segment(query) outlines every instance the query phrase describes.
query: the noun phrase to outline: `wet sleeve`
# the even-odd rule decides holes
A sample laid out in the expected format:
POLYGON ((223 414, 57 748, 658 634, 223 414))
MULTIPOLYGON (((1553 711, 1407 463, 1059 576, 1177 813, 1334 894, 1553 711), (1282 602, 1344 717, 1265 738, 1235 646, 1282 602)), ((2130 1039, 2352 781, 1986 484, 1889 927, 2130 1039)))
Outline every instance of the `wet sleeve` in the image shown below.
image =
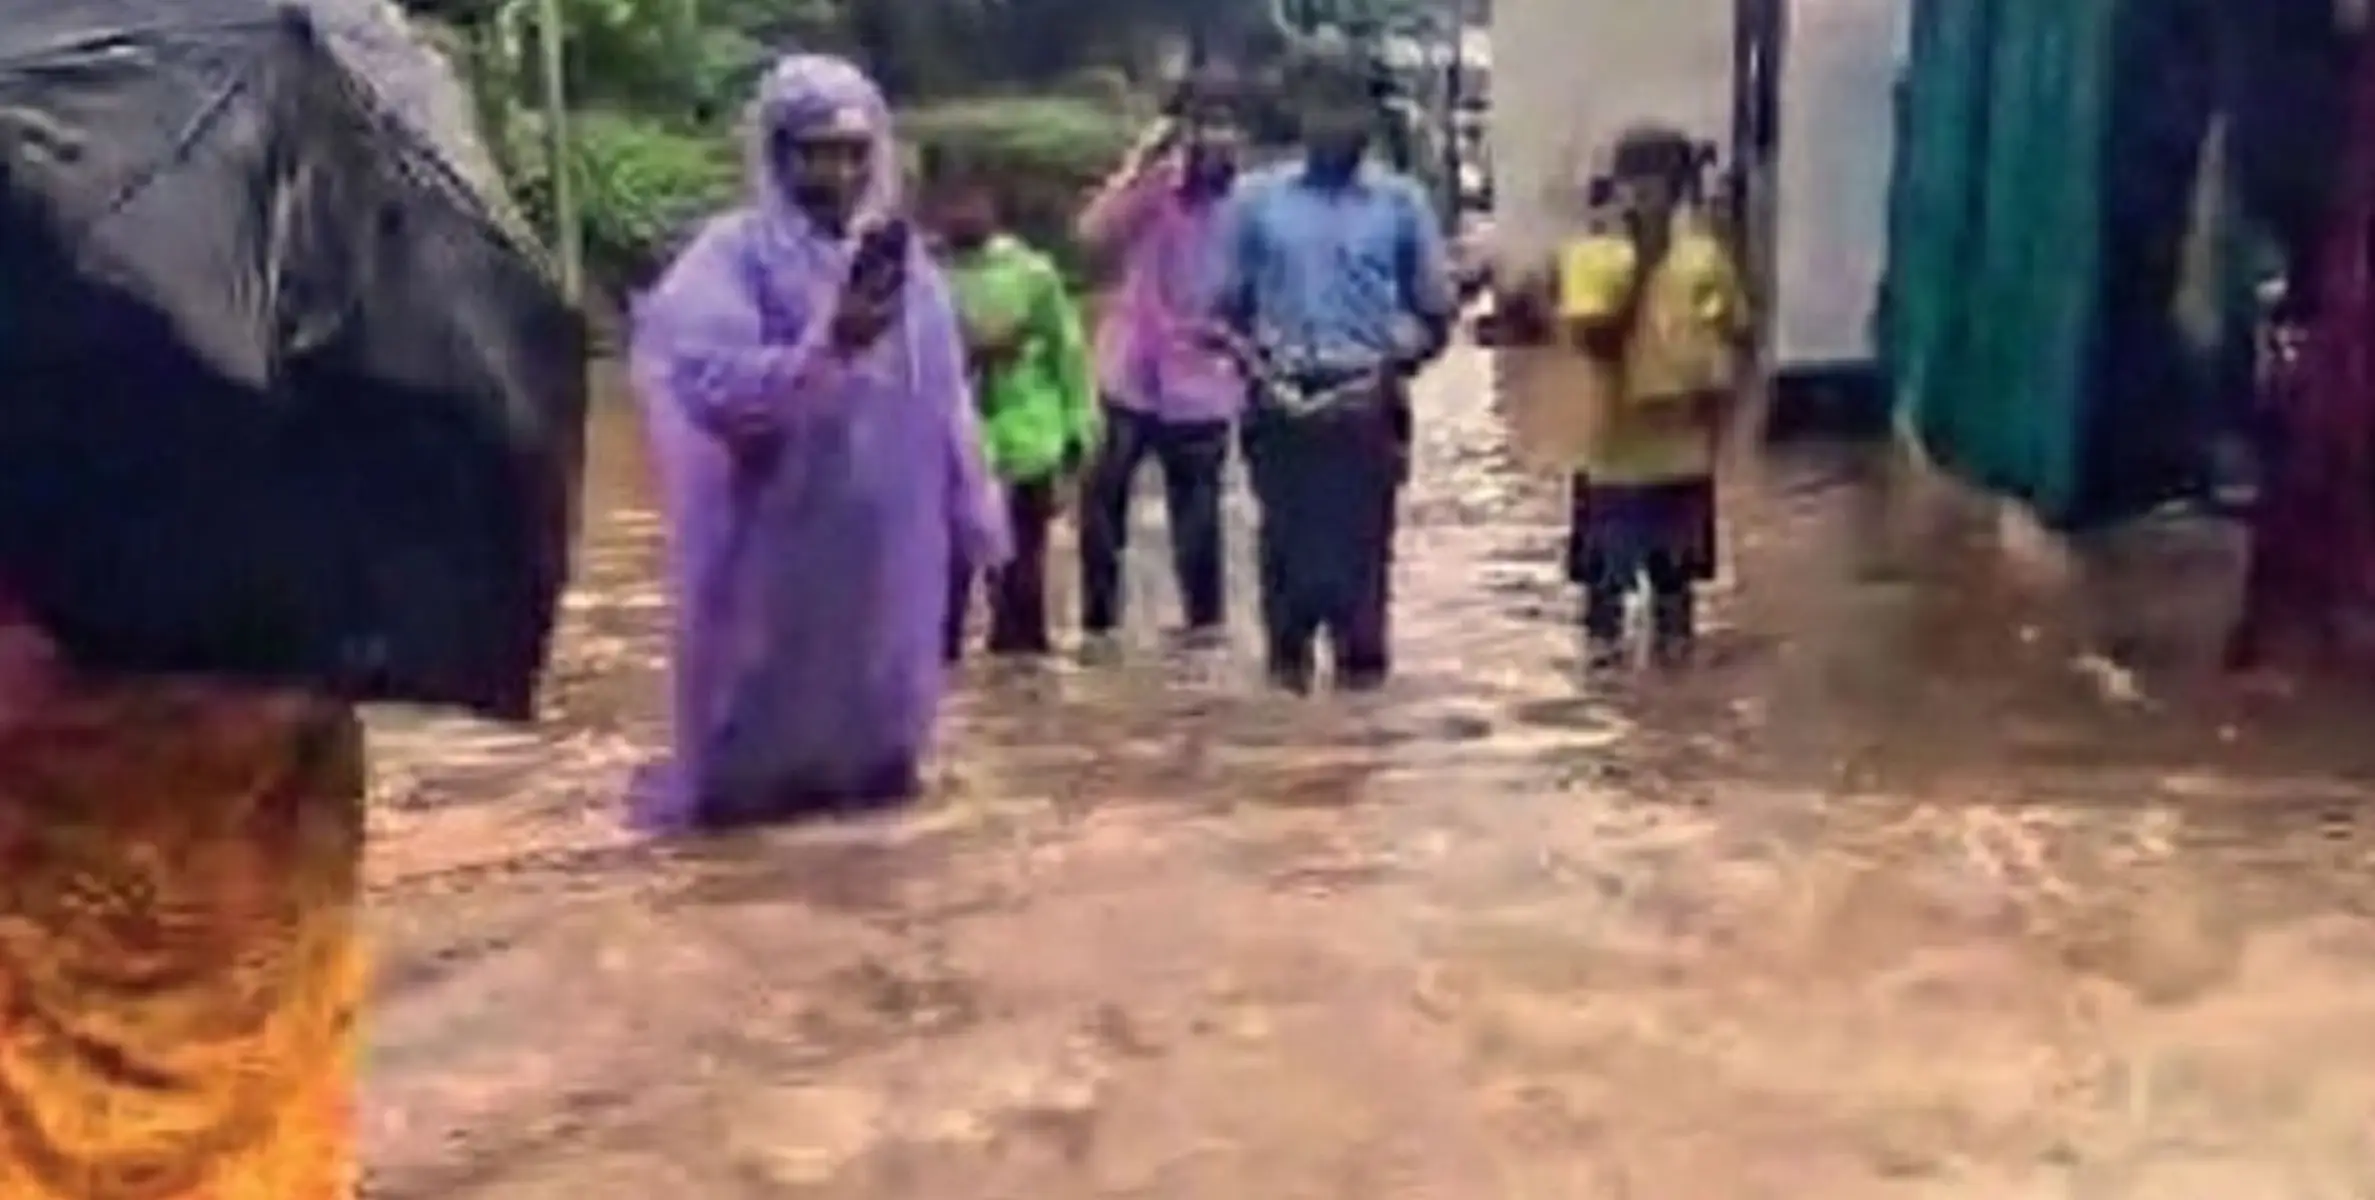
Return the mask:
POLYGON ((733 417, 765 412, 796 419, 802 399, 819 400, 838 391, 831 386, 843 366, 830 343, 831 313, 814 313, 801 334, 788 343, 771 339, 756 282, 747 225, 728 217, 705 229, 634 308, 630 350, 636 377, 657 394, 646 399, 679 405, 696 423, 716 430, 733 417))
POLYGON ((1099 443, 1101 417, 1091 351, 1079 310, 1059 272, 1049 263, 1044 271, 1034 312, 1038 327, 1034 335, 1048 350, 1053 380, 1061 395, 1068 447, 1084 453, 1099 443))
POLYGON ((931 393, 921 398, 942 412, 947 422, 943 466, 952 544, 967 565, 980 570, 1002 565, 1012 556, 1012 537, 1000 491, 987 463, 961 328, 946 281, 937 268, 924 263, 911 278, 912 295, 907 318, 915 359, 913 364, 916 387, 931 393))

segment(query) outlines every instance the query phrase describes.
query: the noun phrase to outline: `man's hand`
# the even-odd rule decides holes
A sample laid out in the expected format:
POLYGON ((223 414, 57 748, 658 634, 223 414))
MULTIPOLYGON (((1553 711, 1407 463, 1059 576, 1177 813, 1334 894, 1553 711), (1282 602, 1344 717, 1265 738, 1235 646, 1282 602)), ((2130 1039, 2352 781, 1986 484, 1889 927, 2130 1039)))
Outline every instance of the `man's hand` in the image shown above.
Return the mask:
POLYGON ((1180 140, 1181 127, 1176 118, 1163 118, 1147 127, 1126 154, 1119 173, 1123 178, 1138 179, 1163 165, 1180 140))
POLYGON ((847 353, 869 348, 900 318, 909 274, 904 244, 906 225, 894 223, 863 235, 833 319, 831 332, 835 348, 847 353), (897 239, 901 248, 883 253, 889 239, 897 239))
POLYGON ((897 292, 882 294, 852 288, 845 292, 834 315, 830 332, 834 347, 846 354, 871 348, 898 319, 900 305, 897 292))

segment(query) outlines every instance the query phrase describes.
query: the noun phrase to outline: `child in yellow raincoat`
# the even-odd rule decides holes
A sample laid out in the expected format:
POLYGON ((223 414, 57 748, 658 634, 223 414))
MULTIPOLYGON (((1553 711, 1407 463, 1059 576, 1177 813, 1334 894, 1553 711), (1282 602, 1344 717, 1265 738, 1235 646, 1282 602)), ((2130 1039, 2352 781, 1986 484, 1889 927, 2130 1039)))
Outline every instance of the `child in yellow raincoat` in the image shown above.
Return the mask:
POLYGON ((1667 665, 1687 661, 1696 638, 1696 587, 1715 573, 1715 445, 1750 325, 1739 272, 1727 247, 1694 213, 1700 170, 1699 148, 1679 132, 1641 127, 1620 139, 1612 163, 1614 219, 1560 249, 1557 314, 1566 337, 1601 373, 1592 401, 1599 405, 1574 484, 1568 570, 1585 595, 1583 621, 1594 666, 1613 666, 1625 658, 1624 630, 1629 599, 1645 584, 1650 593, 1651 656, 1667 665))

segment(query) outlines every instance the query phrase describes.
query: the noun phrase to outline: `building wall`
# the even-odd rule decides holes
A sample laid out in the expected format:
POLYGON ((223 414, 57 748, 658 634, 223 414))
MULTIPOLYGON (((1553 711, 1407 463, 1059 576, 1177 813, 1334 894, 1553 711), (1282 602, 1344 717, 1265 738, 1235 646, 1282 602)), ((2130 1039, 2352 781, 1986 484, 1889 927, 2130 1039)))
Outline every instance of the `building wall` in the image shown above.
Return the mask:
POLYGON ((1500 203, 1495 222, 1515 256, 1542 254, 1579 209, 1580 183, 1595 157, 1624 125, 1646 120, 1675 124, 1696 137, 1728 143, 1732 108, 1733 0, 1496 0, 1492 23, 1493 99, 1491 122, 1496 188, 1500 203))
POLYGON ((1780 83, 1773 261, 1775 290, 1770 327, 1772 361, 1779 370, 1865 364, 1873 358, 1871 321, 1887 250, 1889 195, 1896 121, 1894 95, 1909 36, 1911 0, 1799 0, 1789 5, 1780 83))

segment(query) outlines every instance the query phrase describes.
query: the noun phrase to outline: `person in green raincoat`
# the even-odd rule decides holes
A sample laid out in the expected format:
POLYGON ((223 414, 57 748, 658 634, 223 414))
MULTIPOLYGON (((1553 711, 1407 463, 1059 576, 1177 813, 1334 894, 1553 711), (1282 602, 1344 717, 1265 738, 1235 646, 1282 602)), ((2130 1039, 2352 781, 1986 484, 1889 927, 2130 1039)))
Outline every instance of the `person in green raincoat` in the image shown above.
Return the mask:
MULTIPOLYGON (((1101 434, 1092 358, 1077 306, 1055 262, 1004 227, 996 187, 981 167, 954 154, 928 156, 924 166, 931 219, 960 315, 989 464, 1004 488, 1013 531, 1014 557, 987 582, 991 613, 987 650, 999 656, 1041 656, 1053 650, 1047 613, 1046 546, 1064 484, 1078 473, 1101 434)), ((963 657, 965 626, 978 578, 962 563, 952 568, 945 646, 950 662, 963 657)))

